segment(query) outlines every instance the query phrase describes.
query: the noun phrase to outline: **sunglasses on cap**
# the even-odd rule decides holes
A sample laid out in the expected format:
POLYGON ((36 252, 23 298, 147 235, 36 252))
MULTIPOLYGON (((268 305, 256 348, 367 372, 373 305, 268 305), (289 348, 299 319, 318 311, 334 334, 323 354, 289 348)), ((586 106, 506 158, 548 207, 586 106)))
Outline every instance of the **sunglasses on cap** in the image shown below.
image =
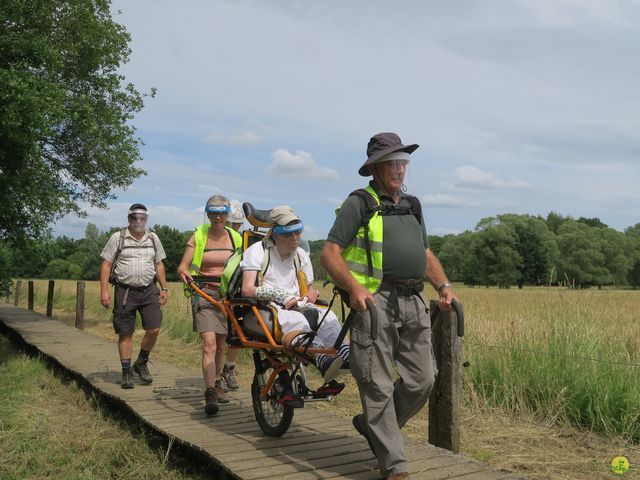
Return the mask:
POLYGON ((284 226, 276 225, 273 228, 273 233, 284 236, 289 237, 294 234, 301 235, 303 228, 302 222, 284 226))
POLYGON ((209 214, 216 215, 214 214, 225 215, 229 215, 231 211, 231 210, 230 206, 226 205, 208 205, 205 207, 205 211, 209 214))

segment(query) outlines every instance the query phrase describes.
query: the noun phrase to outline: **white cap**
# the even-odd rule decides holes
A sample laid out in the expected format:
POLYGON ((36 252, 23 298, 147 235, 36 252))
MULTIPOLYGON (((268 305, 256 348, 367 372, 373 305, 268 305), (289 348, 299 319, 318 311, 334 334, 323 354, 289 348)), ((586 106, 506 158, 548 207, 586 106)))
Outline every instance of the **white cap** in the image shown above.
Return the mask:
POLYGON ((244 223, 245 219, 245 215, 244 215, 242 207, 239 203, 235 202, 231 202, 231 212, 228 217, 227 221, 230 223, 244 223))

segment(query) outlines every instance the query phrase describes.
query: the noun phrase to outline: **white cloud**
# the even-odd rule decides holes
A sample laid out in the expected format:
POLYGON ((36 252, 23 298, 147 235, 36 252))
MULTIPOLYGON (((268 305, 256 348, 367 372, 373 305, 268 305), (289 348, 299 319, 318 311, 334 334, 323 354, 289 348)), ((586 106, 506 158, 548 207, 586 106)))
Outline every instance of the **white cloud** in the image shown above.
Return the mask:
POLYGON ((315 180, 324 180, 335 181, 339 178, 337 172, 329 168, 318 166, 311 153, 302 150, 298 150, 293 154, 283 148, 279 148, 271 154, 273 161, 270 165, 265 168, 266 172, 273 175, 282 175, 288 178, 315 180))
POLYGON ((524 180, 514 177, 507 179, 500 178, 497 174, 490 172, 486 172, 474 166, 463 166, 457 168, 454 172, 453 188, 465 188, 482 190, 505 189, 523 189, 529 187, 529 183, 524 180))
POLYGON ((454 196, 439 193, 437 194, 427 194, 422 197, 422 201, 424 205, 430 207, 453 208, 468 208, 477 206, 476 203, 454 196))
POLYGON ((213 133, 203 138, 203 142, 208 144, 221 145, 257 145, 262 141, 262 137, 257 133, 250 131, 237 131, 230 133, 213 133))

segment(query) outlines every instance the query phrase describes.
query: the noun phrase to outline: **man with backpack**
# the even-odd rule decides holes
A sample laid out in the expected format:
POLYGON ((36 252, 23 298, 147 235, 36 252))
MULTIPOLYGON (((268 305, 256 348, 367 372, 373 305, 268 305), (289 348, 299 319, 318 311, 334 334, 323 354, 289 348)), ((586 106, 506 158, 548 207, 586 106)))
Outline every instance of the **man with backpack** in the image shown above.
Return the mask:
POLYGON ((432 351, 430 321, 427 306, 420 293, 425 279, 438 291, 440 307, 448 310, 455 296, 441 265, 429 248, 420 202, 416 197, 403 193, 404 178, 411 153, 418 148, 418 144, 404 145, 396 133, 379 133, 370 139, 367 149, 367 159, 358 171, 363 178, 372 175, 373 179, 366 188, 354 191, 341 206, 323 249, 321 263, 335 282, 349 295, 351 309, 356 312, 352 326, 350 368, 357 382, 364 412, 352 418, 355 429, 366 438, 378 461, 381 474, 390 479, 409 478, 408 467, 400 428, 425 405, 434 383, 436 368, 432 351), (367 298, 374 304, 378 319, 378 331, 372 340, 369 315, 365 302, 367 298), (394 382, 394 364, 399 378, 394 382))
POLYGON ((101 253, 103 259, 100 275, 100 303, 107 309, 111 304, 109 282, 114 285, 113 327, 118 337, 118 347, 122 370, 122 389, 133 389, 134 372, 138 374, 143 384, 151 384, 153 380, 147 365, 150 353, 156 342, 162 319, 161 305, 167 303, 168 291, 165 270, 162 260, 167 258, 158 236, 146 229, 148 215, 147 208, 141 204, 133 204, 128 211, 128 228, 117 231, 112 235, 101 253), (138 358, 132 365, 133 334, 135 330, 136 312, 140 312, 143 327, 145 331, 138 358), (161 284, 159 289, 155 282, 161 284))

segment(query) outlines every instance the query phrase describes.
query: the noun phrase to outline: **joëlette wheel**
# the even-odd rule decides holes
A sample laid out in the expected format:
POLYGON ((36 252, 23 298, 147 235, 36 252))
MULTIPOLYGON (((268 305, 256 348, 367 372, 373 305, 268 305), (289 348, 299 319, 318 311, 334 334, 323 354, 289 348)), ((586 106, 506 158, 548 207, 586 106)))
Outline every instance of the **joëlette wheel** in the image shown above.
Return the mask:
POLYGON ((260 397, 260 390, 268 381, 273 369, 269 367, 262 372, 255 372, 251 390, 253 407, 257 422, 265 435, 276 437, 281 436, 286 433, 292 422, 294 411, 292 407, 282 405, 279 400, 285 387, 289 385, 289 372, 285 370, 279 373, 277 378, 273 383, 265 399, 260 397))

